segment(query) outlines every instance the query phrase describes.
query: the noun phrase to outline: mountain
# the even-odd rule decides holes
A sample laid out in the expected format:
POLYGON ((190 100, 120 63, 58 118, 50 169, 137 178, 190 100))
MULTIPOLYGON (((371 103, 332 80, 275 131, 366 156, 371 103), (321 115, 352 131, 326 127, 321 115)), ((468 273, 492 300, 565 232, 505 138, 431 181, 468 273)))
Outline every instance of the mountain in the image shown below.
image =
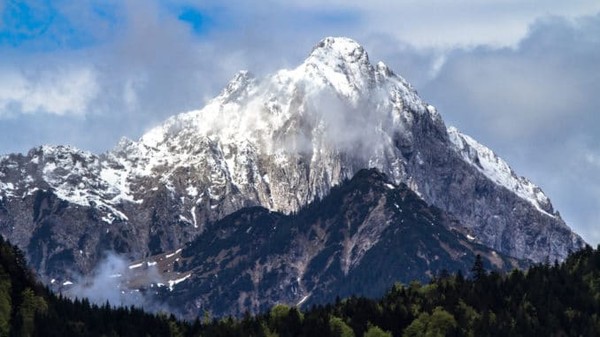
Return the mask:
POLYGON ((137 259, 178 249, 221 219, 236 211, 257 206, 287 214, 296 212, 315 200, 323 199, 335 186, 364 168, 376 168, 397 185, 404 183, 426 202, 452 215, 460 224, 456 230, 507 256, 535 261, 560 260, 584 245, 583 240, 569 229, 541 190, 525 178, 517 176, 505 162, 484 146, 453 128, 447 128, 435 108, 422 100, 409 83, 382 63, 372 64, 365 50, 354 41, 346 38, 326 38, 317 44, 302 65, 259 79, 248 72, 238 73, 222 92, 201 109, 173 116, 135 141, 124 139, 110 152, 99 155, 64 146, 41 146, 23 154, 11 154, 0 158, 0 233, 25 250, 32 265, 45 281, 65 279, 65 271, 89 273, 107 249, 137 259))
MULTIPOLYGON (((396 185, 376 169, 359 171, 352 179, 332 188, 329 195, 304 207, 296 213, 287 215, 260 207, 244 208, 208 226, 206 231, 180 251, 169 269, 179 274, 177 287, 163 288, 163 297, 169 305, 189 317, 197 317, 208 311, 219 317, 226 315, 240 316, 245 312, 262 313, 279 302, 306 307, 316 304, 332 303, 337 297, 344 298, 354 295, 374 298, 382 296, 394 282, 427 281, 445 270, 454 272, 461 270, 466 276, 479 253, 489 269, 506 270, 527 266, 523 262, 506 256, 475 242, 454 229, 459 223, 437 208, 428 205, 404 184, 396 185)), ((150 265, 161 258, 144 261, 150 265)))

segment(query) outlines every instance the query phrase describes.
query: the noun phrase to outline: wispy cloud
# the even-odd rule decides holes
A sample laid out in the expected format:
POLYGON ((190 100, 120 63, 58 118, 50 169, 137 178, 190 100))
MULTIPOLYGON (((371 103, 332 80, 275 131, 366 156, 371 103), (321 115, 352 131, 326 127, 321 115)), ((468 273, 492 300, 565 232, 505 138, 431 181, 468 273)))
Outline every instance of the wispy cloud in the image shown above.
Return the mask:
POLYGON ((22 113, 28 114, 45 113, 60 115, 81 115, 87 111, 92 100, 96 98, 99 93, 95 69, 73 65, 59 65, 55 68, 37 68, 33 66, 27 69, 19 69, 11 68, 2 70, 3 81, 0 82, 0 118, 22 113))
POLYGON ((73 284, 66 289, 65 294, 73 298, 85 298, 98 305, 104 305, 107 301, 112 306, 123 306, 127 307, 134 306, 152 312, 177 312, 177 310, 168 310, 167 306, 158 300, 154 295, 159 284, 165 282, 161 277, 154 266, 147 266, 131 269, 127 260, 112 252, 107 252, 104 257, 90 274, 75 278, 73 284), (141 289, 134 288, 141 285, 141 289))

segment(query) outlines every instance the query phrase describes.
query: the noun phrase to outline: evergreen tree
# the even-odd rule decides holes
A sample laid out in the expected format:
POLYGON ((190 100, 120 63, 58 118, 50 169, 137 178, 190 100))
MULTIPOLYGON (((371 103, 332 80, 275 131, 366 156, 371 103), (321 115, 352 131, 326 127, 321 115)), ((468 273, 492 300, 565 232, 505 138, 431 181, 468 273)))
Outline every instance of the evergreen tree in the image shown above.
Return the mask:
POLYGON ((418 318, 413 321, 406 329, 403 334, 403 337, 444 337, 454 329, 455 329, 457 325, 453 315, 448 312, 441 307, 436 307, 432 314, 424 313, 420 314, 418 318))
POLYGON ((480 254, 477 254, 473 265, 471 269, 472 276, 475 281, 480 281, 484 279, 486 275, 486 270, 485 270, 482 258, 480 254))
POLYGON ((338 317, 332 316, 329 321, 330 329, 333 337, 355 337, 354 331, 340 318, 338 317))
POLYGON ((11 282, 10 277, 6 273, 0 265, 0 337, 8 336, 10 331, 10 323, 12 310, 11 287, 11 282))
POLYGON ((368 329, 363 336, 366 337, 392 337, 392 333, 385 331, 380 328, 376 326, 371 325, 368 329))

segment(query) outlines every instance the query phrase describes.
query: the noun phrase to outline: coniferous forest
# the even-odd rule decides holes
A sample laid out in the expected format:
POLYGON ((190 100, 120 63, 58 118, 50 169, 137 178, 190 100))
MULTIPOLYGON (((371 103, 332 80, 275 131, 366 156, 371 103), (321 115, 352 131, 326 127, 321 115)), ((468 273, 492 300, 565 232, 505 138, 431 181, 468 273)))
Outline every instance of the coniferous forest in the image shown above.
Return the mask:
POLYGON ((516 270, 505 275, 486 271, 479 259, 474 260, 471 275, 441 273, 427 284, 413 283, 407 285, 395 284, 381 299, 352 298, 340 299, 333 303, 302 310, 284 305, 277 305, 268 312, 258 316, 245 315, 238 318, 214 318, 208 313, 192 322, 182 321, 170 314, 150 314, 136 308, 116 308, 108 304, 97 306, 85 300, 72 300, 54 294, 35 280, 34 274, 27 269, 23 255, 17 248, 0 238, 0 336, 277 336, 281 337, 302 336, 400 336, 404 337, 425 336, 600 336, 600 250, 589 247, 573 254, 563 263, 536 265, 525 271, 516 270))

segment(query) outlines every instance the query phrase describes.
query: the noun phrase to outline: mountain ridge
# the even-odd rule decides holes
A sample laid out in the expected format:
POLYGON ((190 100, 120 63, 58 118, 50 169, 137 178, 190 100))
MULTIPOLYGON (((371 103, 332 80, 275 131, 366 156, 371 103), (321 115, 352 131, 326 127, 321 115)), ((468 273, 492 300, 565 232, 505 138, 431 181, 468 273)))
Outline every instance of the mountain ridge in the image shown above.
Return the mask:
POLYGON ((372 65, 365 50, 358 43, 346 38, 326 38, 317 44, 304 63, 293 69, 285 69, 259 80, 247 72, 239 72, 222 92, 203 108, 173 116, 141 137, 139 141, 122 140, 113 151, 98 155, 68 147, 38 147, 23 155, 9 155, 0 158, 0 232, 26 250, 36 269, 46 278, 62 274, 62 268, 70 266, 83 272, 89 271, 104 250, 110 249, 137 259, 178 248, 206 230, 205 226, 245 207, 260 206, 286 213, 294 212, 313 200, 323 198, 331 189, 363 168, 376 167, 397 183, 404 183, 428 202, 460 219, 463 232, 483 244, 514 257, 542 261, 566 258, 568 251, 583 247, 584 241, 569 229, 540 189, 527 180, 519 177, 490 150, 454 129, 446 127, 440 115, 434 107, 421 100, 409 83, 382 63, 372 65))

